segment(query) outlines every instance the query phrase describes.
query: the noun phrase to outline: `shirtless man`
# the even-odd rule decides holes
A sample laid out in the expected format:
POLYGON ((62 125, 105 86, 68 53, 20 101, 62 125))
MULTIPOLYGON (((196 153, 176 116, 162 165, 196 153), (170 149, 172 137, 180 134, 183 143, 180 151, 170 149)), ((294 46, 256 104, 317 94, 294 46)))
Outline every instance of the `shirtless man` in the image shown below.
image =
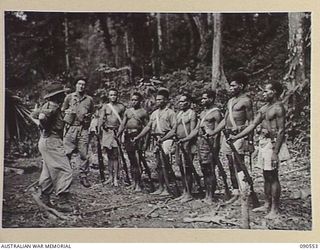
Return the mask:
MULTIPOLYGON (((177 125, 175 112, 171 109, 167 107, 169 100, 169 91, 164 88, 160 88, 157 93, 156 100, 157 109, 153 112, 147 125, 146 125, 138 136, 134 138, 134 142, 143 137, 150 131, 157 140, 157 144, 163 148, 164 153, 163 157, 166 157, 168 163, 169 159, 170 151, 173 141, 171 138, 175 135, 177 125)), ((166 167, 162 159, 160 150, 155 150, 155 156, 157 163, 157 169, 158 175, 159 185, 158 189, 151 194, 158 195, 169 195, 169 191, 165 184, 164 168, 166 167)))
POLYGON ((200 115, 200 119, 195 129, 186 137, 180 140, 181 144, 194 138, 198 135, 197 145, 199 158, 201 169, 203 173, 206 192, 204 202, 211 204, 213 200, 213 196, 216 189, 217 182, 215 172, 215 167, 217 163, 213 161, 212 154, 216 154, 216 158, 218 155, 220 138, 219 134, 215 136, 212 141, 213 145, 208 145, 209 141, 207 138, 207 134, 209 131, 213 131, 220 122, 222 118, 219 108, 215 106, 214 101, 216 96, 214 91, 206 91, 202 96, 201 103, 204 108, 200 115), (212 148, 214 149, 212 153, 212 148))
POLYGON ((118 129, 122 120, 122 116, 125 110, 124 105, 118 102, 118 90, 114 88, 109 90, 108 98, 109 96, 109 103, 103 105, 100 112, 100 131, 102 128, 102 140, 101 145, 103 148, 104 153, 106 153, 108 158, 109 178, 106 183, 111 183, 115 186, 118 186, 119 166, 119 146, 115 138, 118 129))
POLYGON ((285 139, 285 110, 283 105, 279 98, 283 90, 283 89, 280 83, 275 82, 266 85, 263 94, 263 96, 267 104, 261 108, 252 123, 237 135, 231 135, 229 140, 236 141, 247 135, 257 127, 261 122, 262 126, 262 135, 260 135, 260 140, 264 145, 260 148, 259 157, 263 168, 265 199, 265 204, 261 207, 255 209, 252 211, 267 211, 271 208, 270 212, 265 217, 269 219, 274 219, 279 213, 279 202, 281 189, 278 174, 279 161, 288 159, 289 153, 286 145, 284 141, 285 139))
MULTIPOLYGON (((186 202, 192 199, 192 186, 193 182, 192 173, 192 165, 191 167, 192 162, 188 162, 187 157, 189 158, 189 161, 192 161, 194 152, 192 152, 193 147, 192 143, 187 142, 183 143, 180 143, 179 147, 176 148, 176 162, 180 169, 182 177, 182 181, 184 189, 183 193, 180 197, 176 198, 182 202, 186 202), (182 146, 184 148, 184 153, 181 149, 182 146), (183 154, 186 153, 187 155, 183 154)), ((179 105, 180 111, 177 115, 177 125, 176 136, 178 140, 181 140, 189 135, 191 131, 195 128, 197 120, 195 111, 190 108, 191 104, 191 96, 186 93, 181 95, 179 101, 179 105)))
POLYGON ((139 155, 141 155, 142 145, 142 141, 137 141, 133 144, 133 138, 139 134, 144 126, 147 124, 148 116, 146 110, 141 107, 142 96, 139 92, 134 92, 131 97, 131 108, 125 110, 123 119, 118 132, 117 137, 120 138, 124 130, 125 132, 125 146, 130 162, 131 168, 131 172, 133 179, 133 189, 137 192, 141 191, 141 169, 139 159, 139 155))
MULTIPOLYGON (((246 74, 242 72, 238 72, 233 75, 231 80, 230 87, 230 91, 232 98, 228 100, 227 106, 227 110, 225 115, 225 119, 223 119, 214 131, 209 131, 208 134, 211 135, 215 135, 225 129, 228 134, 236 134, 242 131, 247 123, 252 121, 253 119, 252 101, 245 93, 245 88, 248 83, 248 78, 246 74)), ((233 158, 233 153, 230 147, 227 143, 224 134, 221 137, 221 153, 225 155, 228 159, 231 181, 233 189, 233 194, 237 196, 239 195, 239 182, 243 180, 243 172, 242 172, 238 162, 233 158)), ((240 156, 244 161, 245 147, 245 137, 235 143, 235 147, 240 155, 240 156)), ((249 143, 251 146, 253 145, 252 134, 249 134, 249 143)))

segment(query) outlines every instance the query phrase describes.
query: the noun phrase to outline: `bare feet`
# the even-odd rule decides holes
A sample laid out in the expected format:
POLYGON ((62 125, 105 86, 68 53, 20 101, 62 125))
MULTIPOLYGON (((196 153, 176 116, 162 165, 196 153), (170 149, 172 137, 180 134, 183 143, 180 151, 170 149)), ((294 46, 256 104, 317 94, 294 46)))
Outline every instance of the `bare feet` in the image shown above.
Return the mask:
POLYGON ((112 177, 108 178, 105 182, 105 184, 108 184, 112 183, 112 177))
POLYGON ((140 185, 136 185, 135 189, 133 190, 136 192, 141 192, 142 191, 142 187, 141 189, 140 185))
POLYGON ((203 202, 207 204, 212 205, 213 203, 213 201, 211 197, 204 197, 206 198, 202 199, 202 203, 203 202))
POLYGON ((149 194, 154 195, 158 195, 162 193, 163 190, 164 189, 160 188, 155 191, 149 194))
POLYGON ((115 178, 113 184, 113 186, 118 187, 118 182, 117 178, 115 178))
POLYGON ((181 203, 185 203, 189 201, 193 200, 193 198, 190 194, 186 194, 180 201, 181 203))
POLYGON ((166 196, 170 195, 167 189, 164 189, 160 194, 160 196, 166 196))
POLYGON ((186 193, 183 193, 182 195, 174 199, 176 201, 182 200, 186 195, 186 193))
POLYGON ((265 219, 271 219, 269 220, 275 219, 280 216, 280 215, 279 211, 277 211, 273 210, 269 212, 265 217, 265 219))
POLYGON ((265 203, 264 205, 253 209, 252 211, 255 212, 267 212, 268 211, 270 206, 268 206, 270 205, 265 203))

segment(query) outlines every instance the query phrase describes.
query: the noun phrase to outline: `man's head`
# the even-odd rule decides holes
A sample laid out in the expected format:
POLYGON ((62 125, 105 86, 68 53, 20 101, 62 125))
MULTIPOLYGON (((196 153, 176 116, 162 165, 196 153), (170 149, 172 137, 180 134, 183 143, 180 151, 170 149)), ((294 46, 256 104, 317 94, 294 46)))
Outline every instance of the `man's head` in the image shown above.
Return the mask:
POLYGON ((234 74, 231 79, 230 86, 229 90, 232 96, 236 96, 243 92, 248 83, 248 76, 243 72, 239 71, 234 74))
POLYGON ((180 110, 181 110, 185 111, 189 109, 191 104, 191 96, 187 93, 183 93, 180 97, 179 102, 179 106, 180 110))
POLYGON ((76 82, 76 92, 80 94, 83 94, 85 91, 86 86, 86 82, 85 78, 79 78, 76 82))
POLYGON ((208 107, 214 103, 216 95, 216 92, 211 90, 209 90, 205 92, 202 95, 201 99, 201 103, 204 107, 208 107))
POLYGON ((113 103, 117 102, 118 98, 118 90, 116 88, 112 88, 109 90, 108 97, 110 102, 113 103))
POLYGON ((160 108, 161 109, 165 108, 168 103, 169 97, 169 91, 165 88, 160 88, 157 93, 156 100, 156 104, 157 108, 160 108))
POLYGON ((266 84, 263 92, 263 96, 265 101, 270 102, 276 98, 279 98, 283 91, 283 89, 282 85, 278 82, 274 82, 266 84))
POLYGON ((142 99, 142 95, 138 92, 134 92, 131 97, 131 106, 135 108, 139 108, 141 104, 142 99))

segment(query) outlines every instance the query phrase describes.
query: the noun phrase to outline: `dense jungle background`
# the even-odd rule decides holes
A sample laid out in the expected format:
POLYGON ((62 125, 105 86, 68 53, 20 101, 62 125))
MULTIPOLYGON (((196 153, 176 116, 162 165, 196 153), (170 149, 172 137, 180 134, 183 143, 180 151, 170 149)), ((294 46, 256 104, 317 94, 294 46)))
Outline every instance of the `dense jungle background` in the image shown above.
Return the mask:
MULTIPOLYGON (((120 90, 120 100, 126 104, 132 90, 144 92, 146 108, 152 109, 153 94, 158 86, 169 87, 172 105, 176 105, 177 96, 184 91, 191 92, 196 102, 204 88, 217 90, 217 103, 223 110, 228 97, 228 80, 235 71, 242 70, 248 74, 250 81, 247 89, 254 102, 254 111, 262 105, 260 92, 264 84, 273 81, 281 82, 285 88, 282 98, 287 110, 286 133, 292 159, 281 166, 280 179, 282 186, 282 217, 276 221, 266 221, 258 214, 251 214, 251 228, 264 229, 312 230, 310 160, 310 108, 311 13, 70 13, 9 11, 5 14, 5 144, 2 227, 183 227, 206 228, 239 228, 240 204, 223 206, 218 192, 217 206, 205 206, 198 200, 182 205, 166 199, 154 199, 148 195, 147 190, 141 194, 133 194, 123 186, 116 189, 99 185, 98 172, 93 167, 89 179, 97 184, 89 189, 84 189, 75 177, 73 189, 74 203, 77 208, 72 220, 49 220, 41 215, 26 188, 38 179, 41 167, 41 158, 37 148, 38 129, 29 118, 30 111, 43 103, 43 93, 49 84, 58 80, 73 90, 75 78, 81 74, 88 79, 88 94, 93 96, 97 109, 106 99, 107 90, 113 86, 120 90), (189 220, 207 214, 214 215, 215 220, 203 221, 189 220)), ((259 197, 263 200, 263 182, 260 169, 254 164, 252 174, 259 197)), ((150 153, 148 161, 152 168, 155 164, 150 153)))

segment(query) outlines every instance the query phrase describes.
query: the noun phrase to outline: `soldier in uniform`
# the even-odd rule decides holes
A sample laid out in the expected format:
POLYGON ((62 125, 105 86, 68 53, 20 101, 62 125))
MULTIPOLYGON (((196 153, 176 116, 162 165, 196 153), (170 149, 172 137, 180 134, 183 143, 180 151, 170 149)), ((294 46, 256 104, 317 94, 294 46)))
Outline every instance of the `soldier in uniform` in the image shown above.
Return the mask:
POLYGON ((39 181, 39 185, 41 189, 41 194, 40 198, 47 206, 51 207, 53 206, 50 200, 50 196, 54 191, 58 198, 57 209, 63 212, 70 212, 73 210, 70 202, 70 188, 72 181, 72 169, 69 160, 66 155, 64 148, 62 139, 64 123, 63 120, 63 114, 61 110, 61 105, 65 96, 65 91, 62 85, 58 83, 48 86, 48 94, 44 96, 46 102, 40 109, 36 110, 32 113, 32 117, 39 120, 40 132, 40 137, 38 145, 43 161, 43 166, 39 181))
POLYGON ((63 140, 66 153, 69 159, 71 159, 73 153, 79 153, 80 157, 80 183, 85 187, 90 187, 90 184, 87 178, 89 171, 88 149, 89 139, 89 129, 92 115, 94 111, 94 107, 93 98, 85 93, 86 86, 87 84, 85 78, 79 78, 76 82, 76 91, 66 96, 61 110, 65 112, 65 117, 64 119, 66 123, 65 130, 65 134, 63 140))

